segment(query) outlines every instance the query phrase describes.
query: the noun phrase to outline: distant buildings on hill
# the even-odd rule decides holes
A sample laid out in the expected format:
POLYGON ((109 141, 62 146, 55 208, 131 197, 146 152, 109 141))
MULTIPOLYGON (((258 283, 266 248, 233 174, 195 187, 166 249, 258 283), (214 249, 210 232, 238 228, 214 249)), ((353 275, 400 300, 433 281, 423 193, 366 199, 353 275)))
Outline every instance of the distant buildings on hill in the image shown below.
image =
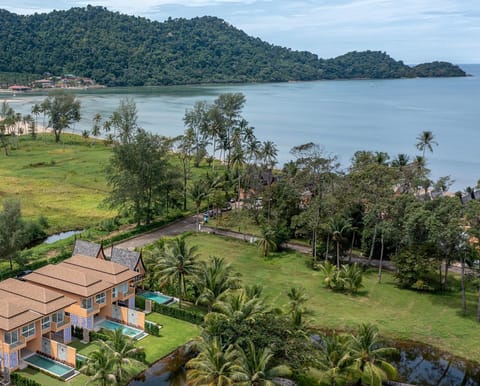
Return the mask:
POLYGON ((77 88, 102 88, 106 86, 97 84, 93 79, 85 77, 80 77, 73 74, 66 74, 61 77, 59 76, 51 76, 41 79, 39 79, 24 85, 14 84, 15 85, 0 84, 0 88, 8 89, 14 93, 27 92, 32 91, 35 89, 54 89, 77 88))

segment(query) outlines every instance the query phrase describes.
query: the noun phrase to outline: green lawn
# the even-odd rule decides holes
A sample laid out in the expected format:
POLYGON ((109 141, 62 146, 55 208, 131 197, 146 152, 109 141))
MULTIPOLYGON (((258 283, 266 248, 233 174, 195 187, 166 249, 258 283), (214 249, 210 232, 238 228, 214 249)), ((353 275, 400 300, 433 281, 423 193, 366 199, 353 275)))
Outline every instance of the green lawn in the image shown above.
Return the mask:
POLYGON ((362 322, 372 322, 378 325, 382 334, 386 337, 400 339, 409 339, 429 344, 456 355, 472 360, 480 359, 480 346, 477 341, 480 324, 475 321, 476 301, 476 293, 468 292, 468 302, 469 314, 465 318, 461 316, 461 293, 457 292, 440 295, 415 292, 396 288, 392 274, 384 273, 382 284, 378 284, 376 272, 368 273, 364 279, 364 287, 357 296, 331 292, 322 286, 322 274, 307 267, 308 258, 302 254, 293 252, 277 253, 266 259, 259 257, 257 248, 242 241, 221 238, 213 235, 196 234, 189 237, 189 242, 198 246, 203 257, 215 255, 227 258, 240 273, 245 284, 263 284, 270 303, 281 305, 287 302, 286 291, 293 286, 303 286, 309 295, 308 307, 313 311, 312 325, 335 329, 350 329, 362 322))
MULTIPOLYGON (((159 337, 149 336, 137 342, 138 346, 145 347, 147 364, 152 364, 170 353, 178 347, 186 343, 199 335, 200 331, 199 327, 190 323, 156 313, 152 313, 147 316, 147 319, 162 326, 159 337)), ((39 371, 31 368, 18 371, 23 375, 34 380, 43 385, 48 386, 70 385, 74 386, 85 385, 90 378, 82 374, 77 376, 68 382, 62 382, 39 371)), ((77 348, 77 353, 87 356, 99 347, 94 341, 88 344, 84 344, 77 340, 70 343, 70 346, 77 348)), ((137 369, 139 373, 144 370, 147 366, 143 366, 137 369)))

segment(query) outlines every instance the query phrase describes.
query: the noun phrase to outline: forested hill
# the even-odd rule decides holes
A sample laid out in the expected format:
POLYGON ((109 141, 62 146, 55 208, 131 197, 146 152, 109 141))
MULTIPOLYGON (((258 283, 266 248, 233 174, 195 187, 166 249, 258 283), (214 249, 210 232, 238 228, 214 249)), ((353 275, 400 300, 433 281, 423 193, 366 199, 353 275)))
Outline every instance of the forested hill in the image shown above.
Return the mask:
POLYGON ((157 22, 109 11, 102 7, 87 6, 86 8, 73 8, 69 10, 23 16, 0 10, 0 72, 61 75, 67 73, 94 78, 99 84, 126 86, 233 82, 259 82, 301 80, 367 78, 391 78, 424 76, 466 76, 461 69, 448 63, 438 62, 411 68, 381 52, 354 52, 332 59, 324 60, 309 52, 299 52, 273 45, 252 37, 222 20, 214 17, 205 17, 190 19, 170 19, 164 22, 157 22))

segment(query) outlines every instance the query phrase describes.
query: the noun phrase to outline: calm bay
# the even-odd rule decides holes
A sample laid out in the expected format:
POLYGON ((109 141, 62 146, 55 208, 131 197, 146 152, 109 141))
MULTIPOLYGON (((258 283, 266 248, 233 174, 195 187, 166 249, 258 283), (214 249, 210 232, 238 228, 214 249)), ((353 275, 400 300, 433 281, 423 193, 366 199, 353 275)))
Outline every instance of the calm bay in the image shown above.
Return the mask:
MULTIPOLYGON (((74 130, 79 133, 91 129, 93 115, 100 112, 105 118, 118 107, 121 98, 132 97, 137 104, 140 126, 150 131, 167 136, 180 135, 184 129, 182 118, 187 108, 191 108, 196 101, 203 100, 211 102, 223 92, 242 92, 247 100, 243 115, 255 129, 258 139, 275 141, 279 150, 278 163, 282 164, 292 158, 288 152, 293 146, 308 142, 314 142, 322 146, 327 154, 337 155, 345 168, 356 150, 385 151, 393 158, 399 153, 405 153, 413 157, 419 153, 415 147, 416 137, 423 130, 432 130, 439 145, 435 147, 433 154, 427 154, 427 160, 434 180, 441 176, 450 175, 455 182, 451 190, 462 190, 468 186, 474 186, 480 177, 480 158, 476 155, 480 142, 480 110, 478 104, 480 97, 480 65, 462 65, 463 70, 475 76, 460 78, 436 78, 381 80, 356 80, 255 84, 177 86, 171 87, 115 88, 76 91, 82 105, 82 121, 75 125, 74 130)), ((33 104, 41 102, 46 95, 33 93, 14 96, 11 105, 16 111, 24 114, 29 113, 33 104)))

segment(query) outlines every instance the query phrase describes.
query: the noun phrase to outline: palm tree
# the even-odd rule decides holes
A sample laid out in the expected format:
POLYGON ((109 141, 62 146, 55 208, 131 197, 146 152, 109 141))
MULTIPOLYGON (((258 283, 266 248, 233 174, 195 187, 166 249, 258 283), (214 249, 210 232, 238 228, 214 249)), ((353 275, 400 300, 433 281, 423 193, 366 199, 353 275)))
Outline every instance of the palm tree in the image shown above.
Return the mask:
POLYGON ((202 304, 207 306, 208 312, 210 312, 214 303, 222 299, 232 290, 240 288, 240 283, 239 274, 235 272, 230 264, 223 258, 212 256, 208 262, 201 265, 201 267, 198 272, 196 281, 199 288, 200 294, 196 302, 198 304, 202 304))
POLYGON ((95 383, 99 382, 103 386, 117 383, 117 379, 114 371, 113 360, 111 352, 105 347, 100 347, 99 349, 90 353, 87 361, 85 365, 80 368, 80 371, 88 375, 92 376, 88 383, 95 383))
POLYGON ((161 283, 175 283, 178 287, 179 308, 181 306, 181 301, 186 292, 186 277, 193 277, 198 271, 199 266, 198 259, 197 246, 188 247, 184 235, 171 240, 165 247, 162 254, 159 258, 158 264, 156 265, 155 269, 161 283))
POLYGON ((207 314, 207 320, 209 316, 213 318, 218 317, 222 317, 231 320, 237 320, 242 321, 255 320, 256 316, 263 314, 269 311, 269 309, 262 300, 256 295, 258 294, 246 289, 241 289, 241 290, 231 293, 224 299, 216 302, 213 306, 214 313, 207 314))
POLYGON ((290 375, 291 371, 289 367, 285 365, 272 366, 272 362, 273 354, 269 348, 260 348, 257 350, 251 340, 247 339, 247 349, 245 350, 238 345, 236 349, 238 353, 237 361, 238 365, 236 369, 236 379, 238 379, 240 385, 263 386, 275 386, 275 383, 271 380, 276 377, 281 377, 290 375))
POLYGON ((267 166, 270 170, 275 165, 277 158, 278 150, 275 144, 271 141, 265 141, 262 145, 262 152, 261 150, 262 157, 264 161, 265 166, 267 166))
POLYGON ((197 231, 199 230, 198 225, 199 221, 200 209, 202 201, 206 199, 207 197, 207 191, 205 183, 201 181, 195 181, 191 187, 190 190, 190 195, 195 204, 196 210, 196 222, 197 226, 196 227, 197 231))
POLYGON ((199 351, 199 355, 187 362, 189 385, 196 386, 208 385, 217 386, 228 386, 236 383, 236 370, 235 360, 237 355, 234 349, 231 345, 224 349, 219 337, 215 337, 209 340, 201 338, 196 344, 199 351))
POLYGON ((353 361, 350 350, 351 338, 346 335, 339 335, 334 332, 332 335, 327 335, 323 337, 320 347, 320 354, 315 362, 313 374, 316 375, 316 369, 319 370, 318 378, 320 379, 321 385, 325 384, 330 386, 344 385, 351 381, 354 370, 352 366, 353 361))
POLYGON ((331 219, 328 225, 329 231, 331 235, 332 240, 336 242, 336 259, 337 269, 341 268, 340 267, 340 244, 343 242, 345 233, 350 230, 351 226, 350 220, 342 217, 335 217, 331 219))
POLYGON ((334 265, 328 261, 325 261, 325 262, 319 265, 320 269, 322 272, 324 276, 324 282, 326 285, 328 289, 332 289, 336 287, 337 283, 338 275, 338 271, 335 265, 334 265))
POLYGON ((356 335, 352 336, 352 344, 351 348, 354 361, 354 367, 359 372, 362 383, 373 386, 381 386, 383 381, 391 379, 395 379, 397 372, 395 368, 388 362, 384 359, 389 355, 396 351, 394 348, 380 346, 378 338, 378 328, 370 324, 362 324, 359 329, 356 335))
POLYGON ((421 134, 416 137, 417 141, 418 141, 416 145, 417 149, 422 152, 422 157, 425 158, 425 154, 426 150, 427 150, 432 153, 433 153, 433 149, 432 145, 437 145, 438 147, 438 143, 434 140, 434 136, 432 132, 430 131, 423 131, 421 134))
POLYGON ((362 287, 363 273, 361 267, 356 263, 352 265, 343 265, 339 274, 342 279, 342 283, 348 288, 349 292, 354 293, 358 291, 362 287))
POLYGON ((132 367, 132 365, 138 365, 145 360, 145 355, 143 347, 137 347, 132 338, 125 336, 120 328, 112 331, 107 331, 108 341, 100 341, 100 344, 108 351, 110 351, 111 359, 111 364, 115 372, 115 376, 118 382, 123 379, 125 379, 125 376, 130 374, 126 367, 132 367))
POLYGON ((296 327, 302 327, 303 323, 302 317, 307 311, 304 305, 307 301, 308 297, 305 292, 305 288, 291 287, 287 293, 287 297, 289 298, 289 312, 292 317, 293 325, 296 327))
POLYGON ((234 148, 230 158, 230 162, 231 166, 235 172, 236 175, 238 180, 237 201, 237 207, 239 202, 241 194, 241 181, 242 171, 244 167, 246 161, 245 160, 245 154, 241 147, 238 146, 234 148))
POLYGON ((271 251, 275 251, 277 247, 276 243, 274 239, 274 233, 270 228, 266 227, 262 229, 262 236, 257 242, 257 246, 262 255, 262 256, 267 257, 270 253, 271 251))

